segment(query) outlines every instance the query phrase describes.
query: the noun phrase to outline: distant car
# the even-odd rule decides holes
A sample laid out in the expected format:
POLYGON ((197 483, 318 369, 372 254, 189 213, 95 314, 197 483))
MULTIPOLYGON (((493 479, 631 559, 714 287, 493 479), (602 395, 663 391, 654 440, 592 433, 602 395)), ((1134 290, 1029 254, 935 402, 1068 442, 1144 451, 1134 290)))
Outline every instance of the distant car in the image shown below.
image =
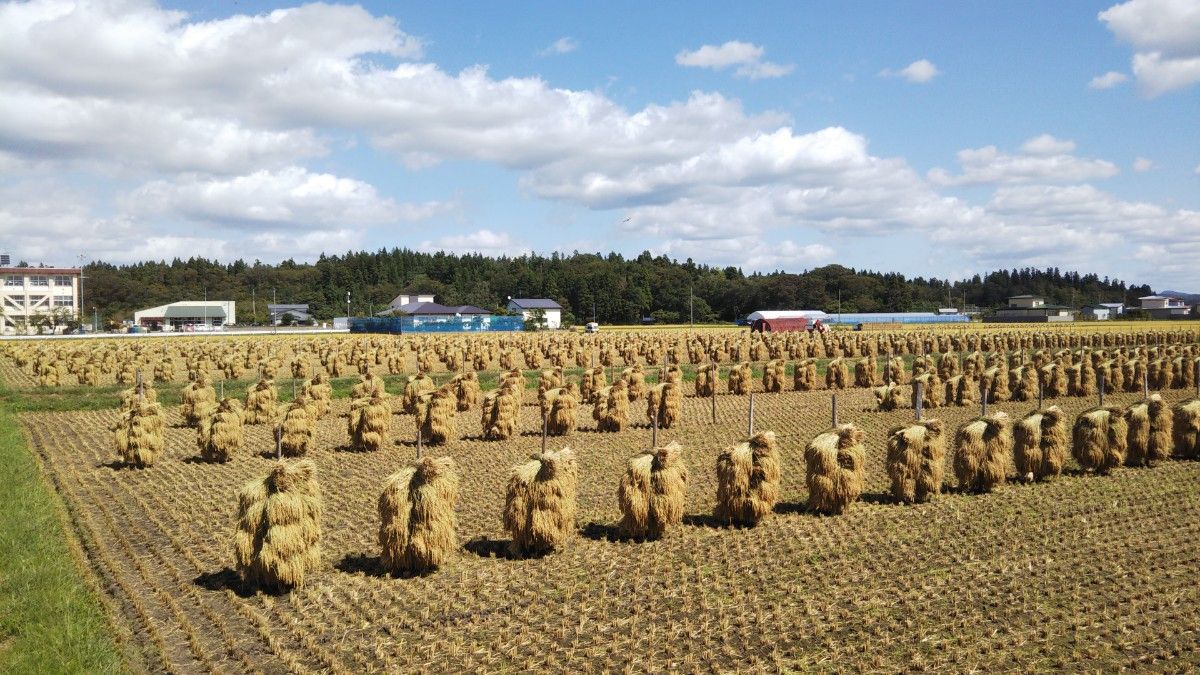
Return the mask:
POLYGON ((600 329, 599 323, 594 322, 588 322, 585 326, 585 333, 598 333, 600 329))
POLYGON ((743 318, 739 318, 734 321, 736 326, 750 326, 751 322, 747 319, 743 318))

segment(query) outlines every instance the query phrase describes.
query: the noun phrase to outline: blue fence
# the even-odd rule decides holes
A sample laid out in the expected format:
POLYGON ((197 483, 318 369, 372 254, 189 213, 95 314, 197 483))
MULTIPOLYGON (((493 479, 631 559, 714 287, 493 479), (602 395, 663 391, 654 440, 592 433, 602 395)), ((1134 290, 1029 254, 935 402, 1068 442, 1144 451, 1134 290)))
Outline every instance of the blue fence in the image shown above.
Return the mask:
POLYGON ((967 315, 939 315, 931 313, 846 313, 842 314, 830 313, 822 321, 827 323, 856 325, 862 323, 936 324, 967 323, 971 320, 967 315))
POLYGON ((415 333, 484 332, 507 332, 522 331, 524 327, 524 319, 520 316, 461 316, 432 317, 412 316, 390 317, 352 317, 349 322, 350 333, 383 333, 392 334, 415 333))

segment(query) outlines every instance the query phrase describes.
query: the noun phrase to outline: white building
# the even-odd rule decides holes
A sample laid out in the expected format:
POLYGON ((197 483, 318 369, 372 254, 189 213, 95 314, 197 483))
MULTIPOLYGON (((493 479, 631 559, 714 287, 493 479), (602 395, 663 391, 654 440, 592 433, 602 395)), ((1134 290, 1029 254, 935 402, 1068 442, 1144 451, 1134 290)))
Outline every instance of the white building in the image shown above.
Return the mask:
POLYGON ((196 331, 219 330, 225 326, 234 324, 236 320, 234 301, 181 301, 138 311, 134 313, 134 324, 144 329, 167 331, 196 331))
POLYGON ((1109 308, 1102 305, 1091 305, 1081 308, 1081 315, 1084 319, 1093 320, 1109 320, 1111 312, 1109 308))
POLYGON ((78 319, 80 315, 80 268, 69 268, 0 267, 2 282, 0 289, 0 310, 2 314, 0 321, 0 331, 7 334, 35 331, 37 326, 44 325, 53 318, 62 319, 78 319))
POLYGON ((395 311, 405 311, 402 307, 426 303, 435 303, 435 296, 431 294, 418 294, 414 295, 402 294, 395 297, 389 304, 388 309, 384 313, 395 311))
POLYGON ((507 307, 508 311, 514 313, 520 312, 525 320, 529 321, 534 310, 543 310, 547 329, 557 329, 561 327, 561 321, 562 307, 557 302, 547 299, 515 298, 510 298, 507 307))
POLYGON ((1185 318, 1190 314, 1191 308, 1187 303, 1178 298, 1156 295, 1139 297, 1140 308, 1155 319, 1170 319, 1185 318))
POLYGON ((1107 308, 1109 311, 1110 316, 1114 317, 1123 315, 1125 307, 1123 303, 1118 302, 1114 303, 1098 303, 1097 306, 1107 308))

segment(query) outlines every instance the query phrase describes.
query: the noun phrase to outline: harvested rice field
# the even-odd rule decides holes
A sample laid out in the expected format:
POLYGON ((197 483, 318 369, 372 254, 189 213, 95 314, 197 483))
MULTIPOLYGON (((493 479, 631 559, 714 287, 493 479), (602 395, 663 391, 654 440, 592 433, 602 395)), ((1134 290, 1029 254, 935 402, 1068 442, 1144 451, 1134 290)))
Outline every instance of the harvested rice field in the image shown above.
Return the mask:
MULTIPOLYGON (((1006 481, 989 494, 960 493, 953 469, 954 431, 980 414, 979 405, 925 409, 948 428, 943 492, 927 503, 904 505, 892 498, 886 462, 888 430, 914 419, 907 392, 899 409, 880 413, 872 388, 838 390, 838 422, 855 424, 864 433, 865 486, 843 516, 816 515, 808 507, 804 445, 831 426, 832 393, 823 387, 828 354, 820 357, 821 389, 793 391, 791 353, 784 392, 762 392, 762 359, 751 359, 752 345, 738 360, 755 360, 754 429, 775 431, 781 450, 780 495, 772 513, 754 527, 728 527, 715 520, 718 453, 747 439, 750 397, 721 392, 711 399, 692 396, 692 366, 685 367, 682 406, 676 425, 655 431, 647 423, 645 400, 632 402, 624 431, 600 432, 588 401, 579 405, 575 433, 546 439, 548 449, 574 448, 579 469, 574 536, 546 556, 516 558, 501 520, 511 468, 537 453, 543 439, 535 372, 526 375, 515 437, 486 441, 478 407, 453 415, 451 442, 421 452, 453 458, 458 468, 456 545, 439 568, 423 577, 385 574, 380 557, 378 500, 388 477, 417 458, 415 416, 399 412, 403 374, 385 377, 393 405, 390 437, 378 452, 351 451, 351 398, 334 396, 329 412, 315 421, 306 458, 314 463, 322 498, 320 562, 291 592, 265 592, 240 576, 232 553, 241 487, 268 474, 277 462, 272 424, 245 425, 245 445, 223 464, 201 460, 196 429, 185 426, 176 391, 198 354, 178 349, 175 383, 161 382, 163 451, 154 464, 138 469, 118 461, 113 432, 123 414, 115 408, 69 409, 75 385, 63 385, 52 406, 28 405, 18 421, 49 483, 63 499, 70 535, 80 544, 82 564, 101 592, 129 669, 177 672, 643 671, 918 670, 1191 670, 1200 664, 1200 589, 1200 461, 1172 457, 1147 468, 1118 467, 1106 476, 1083 471, 1069 453, 1062 476, 1026 485, 1011 466, 1006 481), (656 542, 622 538, 617 491, 631 456, 650 447, 654 433, 660 446, 676 440, 689 471, 683 519, 656 542)), ((11 395, 37 401, 52 396, 12 349, 0 361, 11 395)), ((1145 360, 1195 359, 1194 336, 1167 343, 1094 346, 1145 360)), ((1061 407, 1070 422, 1097 403, 1097 396, 1064 395, 1045 401, 1061 407)), ((1037 400, 992 402, 987 409, 1019 419, 1038 407, 1037 400)), ((1196 396, 1194 386, 1151 387, 1171 405, 1196 396)), ((1107 393, 1104 405, 1124 408, 1144 399, 1142 390, 1107 393)), ((280 400, 290 400, 290 354, 278 358, 280 400)), ((495 353, 479 372, 486 393, 497 385, 495 353)), ((398 370, 415 372, 422 350, 408 351, 398 370)), ((439 361, 431 370, 440 384, 458 369, 439 361)), ((126 355, 150 373, 151 350, 126 355)), ((634 340, 689 340, 684 331, 634 340)), ((1079 360, 1084 346, 1067 344, 1065 358, 1079 360)), ((254 382, 243 380, 229 388, 242 393, 254 382)), ((337 392, 359 379, 333 380, 337 392)), ((640 362, 662 362, 652 349, 640 362)), ((611 337, 614 354, 628 346, 611 337)))

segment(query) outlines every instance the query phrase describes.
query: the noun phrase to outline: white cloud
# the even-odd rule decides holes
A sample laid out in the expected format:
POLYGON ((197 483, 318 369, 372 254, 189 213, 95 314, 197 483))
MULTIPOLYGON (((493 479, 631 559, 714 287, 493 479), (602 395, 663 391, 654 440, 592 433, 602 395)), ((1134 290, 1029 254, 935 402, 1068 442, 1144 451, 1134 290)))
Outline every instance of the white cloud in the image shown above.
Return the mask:
POLYGON ((789 271, 797 271, 834 262, 836 253, 833 248, 821 243, 799 244, 791 240, 773 242, 754 237, 734 237, 699 241, 687 239, 671 239, 666 241, 653 252, 679 258, 693 258, 715 266, 734 265, 749 271, 772 271, 782 269, 789 271))
POLYGON ((194 115, 176 108, 147 103, 119 101, 91 97, 75 98, 11 86, 0 99, 0 147, 31 160, 66 163, 93 162, 165 171, 199 171, 225 173, 244 171, 266 165, 282 165, 302 158, 326 154, 327 148, 311 129, 252 129, 233 119, 194 115))
POLYGON ((765 51, 761 46, 739 41, 729 41, 719 45, 704 45, 694 51, 682 50, 675 57, 676 63, 683 66, 707 68, 715 70, 723 70, 736 65, 735 75, 753 80, 775 78, 781 77, 790 73, 795 66, 762 61, 765 51))
POLYGON ((515 256, 531 252, 530 247, 515 240, 508 232, 496 232, 489 229, 481 229, 472 233, 457 235, 448 235, 435 240, 425 240, 418 246, 419 250, 430 252, 444 251, 458 253, 478 253, 494 256, 502 255, 515 256))
POLYGON ((1040 155, 1058 155, 1072 153, 1076 148, 1075 141, 1059 139, 1049 134, 1042 134, 1027 140, 1021 145, 1021 150, 1027 154, 1040 155))
POLYGON ((1195 167, 1194 172, 1198 175, 1200 175, 1200 164, 1199 164, 1195 167))
POLYGON ((577 50, 579 46, 578 42, 572 38, 568 37, 563 37, 558 39, 537 53, 541 57, 566 54, 577 50))
MULTIPOLYGON (((747 112, 740 102, 717 93, 695 92, 680 100, 627 108, 602 93, 557 87, 537 77, 495 77, 480 65, 450 73, 421 59, 422 43, 401 31, 396 22, 355 7, 312 5, 267 14, 200 21, 141 0, 112 5, 37 0, 0 6, 0 168, 0 233, 31 258, 82 249, 117 262, 177 255, 311 259, 321 252, 396 241, 394 225, 447 213, 455 204, 397 202, 368 181, 336 175, 351 157, 340 154, 357 142, 355 153, 381 152, 415 170, 449 160, 487 163, 515 173, 526 196, 572 210, 616 210, 628 223, 587 233, 604 247, 624 239, 699 259, 762 269, 805 267, 853 255, 855 247, 830 244, 857 235, 938 238, 940 254, 959 269, 987 260, 1006 267, 1041 260, 1060 266, 1134 265, 1128 251, 1168 249, 1162 268, 1187 281, 1188 266, 1175 251, 1193 250, 1200 228, 1196 214, 1118 198, 1085 184, 1117 173, 1110 161, 1077 157, 1074 143, 1044 134, 1007 153, 990 146, 959 152, 960 176, 937 169, 923 178, 902 158, 872 154, 866 135, 838 126, 800 128, 781 112, 747 112), (992 199, 980 202, 938 193, 941 185, 996 184, 992 199), (66 185, 24 180, 43 171, 59 171, 66 185), (318 168, 304 166, 306 159, 331 154, 318 168)), ((791 68, 769 62, 760 46, 737 41, 679 53, 680 65, 721 69, 747 78, 777 76, 791 68)), ((421 247, 517 254, 529 249, 519 234, 474 226, 468 234, 426 233, 421 247)), ((923 59, 892 75, 919 82, 936 77, 937 67, 923 59)), ((1164 60, 1192 58, 1160 44, 1164 60)), ((564 226, 561 241, 579 239, 564 226)))
POLYGON ((1123 73, 1115 71, 1109 71, 1103 74, 1093 77, 1088 84, 1089 88, 1101 90, 1112 88, 1127 81, 1128 77, 1123 73))
POLYGON ((1200 5, 1193 0, 1131 0, 1098 13, 1098 17, 1119 39, 1132 45, 1135 51, 1132 61, 1134 75, 1143 94, 1153 97, 1200 82, 1200 5))
POLYGON ((289 167, 276 172, 260 171, 243 176, 216 179, 186 176, 174 181, 153 181, 134 190, 125 201, 128 211, 144 215, 165 215, 232 227, 321 229, 330 226, 388 224, 424 219, 448 210, 449 206, 441 203, 401 204, 380 196, 372 185, 356 180, 325 174, 314 174, 300 167, 289 167))
POLYGON ((1166 58, 1159 52, 1135 54, 1133 58, 1133 71, 1144 94, 1152 98, 1173 90, 1185 88, 1200 81, 1200 56, 1188 58, 1166 58))
POLYGON ((1156 167, 1153 161, 1147 158, 1141 157, 1137 157, 1132 164, 1133 171, 1141 173, 1147 172, 1156 167))
POLYGON ((1070 154, 1075 148, 1074 142, 1044 134, 1026 141, 1021 147, 1021 154, 1009 154, 1001 152, 994 146, 961 150, 956 155, 963 172, 956 176, 940 168, 932 169, 928 174, 929 180, 938 185, 951 186, 985 184, 1009 184, 1042 182, 1057 183, 1072 183, 1112 177, 1119 173, 1117 166, 1106 160, 1083 158, 1070 154))
POLYGON ((928 83, 935 77, 941 73, 936 65, 926 59, 921 59, 911 63, 905 67, 899 70, 885 69, 878 74, 882 77, 897 77, 902 78, 911 83, 920 84, 928 83))

